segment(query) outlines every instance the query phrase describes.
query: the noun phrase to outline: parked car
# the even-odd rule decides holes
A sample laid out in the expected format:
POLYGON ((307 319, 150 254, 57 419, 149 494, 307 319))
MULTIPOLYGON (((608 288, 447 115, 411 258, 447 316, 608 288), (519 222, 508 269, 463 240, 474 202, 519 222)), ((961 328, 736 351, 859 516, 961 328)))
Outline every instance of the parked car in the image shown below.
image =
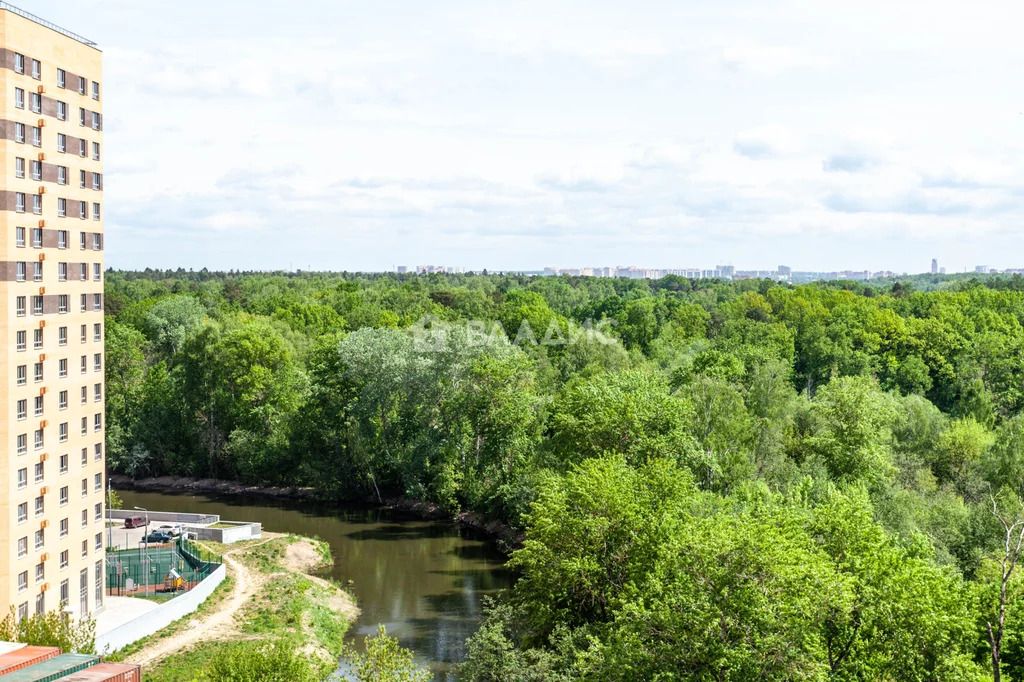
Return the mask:
POLYGON ((145 536, 144 541, 151 544, 158 544, 169 543, 172 539, 170 535, 160 531, 152 531, 149 535, 145 536))
POLYGON ((176 537, 181 535, 181 526, 175 525, 166 524, 158 527, 157 531, 165 533, 172 537, 176 537))
POLYGON ((142 516, 132 516, 125 519, 124 526, 126 529, 144 527, 146 526, 148 522, 146 517, 142 516))

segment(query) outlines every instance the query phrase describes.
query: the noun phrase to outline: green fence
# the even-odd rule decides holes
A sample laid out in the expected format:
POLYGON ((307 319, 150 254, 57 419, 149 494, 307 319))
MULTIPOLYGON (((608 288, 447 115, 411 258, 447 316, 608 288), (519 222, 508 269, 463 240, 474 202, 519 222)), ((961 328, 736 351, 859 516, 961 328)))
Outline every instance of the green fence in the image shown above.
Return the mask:
POLYGON ((107 552, 107 593, 120 596, 135 594, 139 591, 154 592, 189 590, 200 582, 221 564, 221 557, 210 552, 190 541, 179 538, 173 545, 107 552), (171 584, 168 578, 173 569, 183 582, 171 584))

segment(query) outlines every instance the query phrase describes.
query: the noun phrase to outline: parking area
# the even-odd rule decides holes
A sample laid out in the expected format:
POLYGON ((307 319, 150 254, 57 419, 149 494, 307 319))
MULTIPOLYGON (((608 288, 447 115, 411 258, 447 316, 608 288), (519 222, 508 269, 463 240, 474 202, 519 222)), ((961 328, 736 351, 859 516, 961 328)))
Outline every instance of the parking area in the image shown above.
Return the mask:
POLYGON ((149 527, 131 528, 128 529, 124 528, 123 522, 115 520, 113 526, 109 528, 110 545, 117 549, 136 549, 146 546, 142 539, 152 531, 161 530, 161 526, 170 525, 162 522, 151 522, 149 527))

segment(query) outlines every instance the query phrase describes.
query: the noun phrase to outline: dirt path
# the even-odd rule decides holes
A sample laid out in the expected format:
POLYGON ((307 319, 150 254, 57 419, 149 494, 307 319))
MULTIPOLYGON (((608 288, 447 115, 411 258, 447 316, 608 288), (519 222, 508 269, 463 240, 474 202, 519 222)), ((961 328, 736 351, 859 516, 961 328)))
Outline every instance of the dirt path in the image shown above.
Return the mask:
MULTIPOLYGON (((216 605, 212 610, 199 616, 192 615, 185 629, 153 642, 142 650, 126 658, 126 662, 149 666, 169 655, 199 642, 222 639, 238 629, 234 618, 248 600, 260 591, 273 574, 266 574, 250 569, 232 556, 237 553, 249 550, 278 538, 279 534, 264 532, 265 539, 259 543, 239 547, 223 554, 223 559, 228 569, 228 573, 234 580, 233 590, 229 598, 216 605)), ((307 542, 299 542, 313 551, 307 542)))

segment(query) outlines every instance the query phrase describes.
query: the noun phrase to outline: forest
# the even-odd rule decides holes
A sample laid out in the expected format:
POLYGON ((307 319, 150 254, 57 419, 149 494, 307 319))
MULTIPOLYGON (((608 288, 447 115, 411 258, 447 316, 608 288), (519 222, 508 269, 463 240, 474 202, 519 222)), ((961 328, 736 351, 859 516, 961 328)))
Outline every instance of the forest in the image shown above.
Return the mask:
POLYGON ((796 287, 764 280, 640 280, 500 275, 179 272, 108 272, 106 283, 107 454, 111 470, 134 477, 174 475, 313 487, 326 499, 365 500, 399 496, 431 502, 452 513, 467 509, 522 530, 525 539, 509 560, 519 579, 469 642, 462 680, 845 680, 1024 681, 1024 582, 1018 561, 1024 532, 1024 279, 929 278, 895 283, 826 282, 796 287))

